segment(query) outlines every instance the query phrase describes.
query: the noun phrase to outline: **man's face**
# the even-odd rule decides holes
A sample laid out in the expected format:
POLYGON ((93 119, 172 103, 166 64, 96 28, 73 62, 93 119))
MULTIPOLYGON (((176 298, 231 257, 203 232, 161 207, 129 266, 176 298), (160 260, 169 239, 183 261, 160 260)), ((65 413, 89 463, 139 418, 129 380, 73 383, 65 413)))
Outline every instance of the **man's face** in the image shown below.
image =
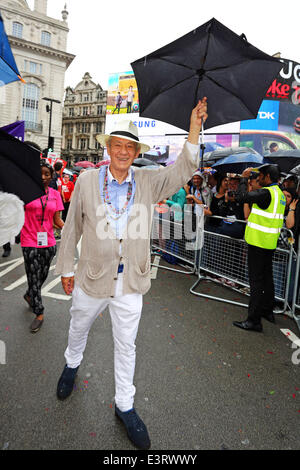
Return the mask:
POLYGON ((230 178, 228 184, 228 189, 232 191, 237 191, 239 184, 239 180, 235 178, 230 178))
POLYGON ((139 151, 136 147, 135 143, 130 140, 116 137, 112 137, 110 144, 107 148, 108 155, 109 155, 111 160, 110 169, 113 173, 114 170, 118 172, 127 172, 135 159, 139 156, 139 151))
POLYGON ((271 147, 270 150, 271 153, 278 151, 279 149, 278 145, 275 145, 271 147))
POLYGON ((269 183, 268 175, 265 175, 261 172, 260 171, 258 178, 258 182, 261 187, 267 186, 269 183))
POLYGON ((250 189, 253 191, 254 190, 260 189, 261 187, 259 183, 259 175, 257 178, 253 179, 251 179, 250 184, 251 189, 250 187, 250 189))
POLYGON ((195 175, 194 177, 193 175, 192 182, 195 187, 200 187, 202 184, 202 179, 199 175, 195 175))

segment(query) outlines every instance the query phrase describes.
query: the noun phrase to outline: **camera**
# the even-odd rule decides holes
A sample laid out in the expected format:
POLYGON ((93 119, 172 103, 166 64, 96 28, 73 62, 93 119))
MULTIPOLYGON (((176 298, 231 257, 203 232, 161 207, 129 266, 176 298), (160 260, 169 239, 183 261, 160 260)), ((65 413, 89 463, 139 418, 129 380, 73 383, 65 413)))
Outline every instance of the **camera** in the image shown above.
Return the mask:
POLYGON ((229 190, 228 193, 228 197, 235 197, 237 193, 238 192, 234 191, 229 190))

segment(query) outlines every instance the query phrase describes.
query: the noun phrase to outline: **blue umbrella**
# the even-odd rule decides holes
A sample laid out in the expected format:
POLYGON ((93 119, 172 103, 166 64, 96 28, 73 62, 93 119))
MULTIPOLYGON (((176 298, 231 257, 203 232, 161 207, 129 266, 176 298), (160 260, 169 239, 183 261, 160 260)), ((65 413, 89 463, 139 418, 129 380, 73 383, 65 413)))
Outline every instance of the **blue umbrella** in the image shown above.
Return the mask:
POLYGON ((204 144, 206 145, 205 146, 204 153, 215 151, 215 150, 220 149, 224 147, 222 144, 214 142, 208 142, 204 144))
POLYGON ((246 168, 251 167, 257 167, 264 163, 264 158, 260 154, 246 153, 241 153, 237 154, 230 155, 220 160, 211 166, 219 172, 227 173, 236 173, 241 174, 246 168))
POLYGON ((24 80, 20 76, 20 74, 13 55, 11 49, 5 30, 3 20, 0 13, 0 85, 7 84, 19 80, 24 80))

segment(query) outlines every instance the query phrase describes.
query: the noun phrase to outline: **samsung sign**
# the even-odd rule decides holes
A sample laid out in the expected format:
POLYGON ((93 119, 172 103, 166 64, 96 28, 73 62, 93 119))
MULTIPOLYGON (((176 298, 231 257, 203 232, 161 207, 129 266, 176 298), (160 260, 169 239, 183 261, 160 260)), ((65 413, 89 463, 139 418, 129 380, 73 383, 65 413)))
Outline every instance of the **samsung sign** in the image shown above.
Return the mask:
POLYGON ((279 110, 279 101, 270 101, 264 100, 258 112, 257 118, 251 120, 241 121, 240 128, 244 130, 271 130, 276 131, 278 130, 279 110))

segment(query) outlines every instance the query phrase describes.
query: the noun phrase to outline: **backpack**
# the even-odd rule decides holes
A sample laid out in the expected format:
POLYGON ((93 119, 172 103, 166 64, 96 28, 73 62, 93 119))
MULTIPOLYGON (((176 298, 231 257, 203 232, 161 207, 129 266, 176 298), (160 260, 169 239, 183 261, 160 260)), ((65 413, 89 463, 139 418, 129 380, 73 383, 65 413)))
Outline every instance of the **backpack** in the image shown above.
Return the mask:
POLYGON ((173 256, 180 253, 179 252, 179 247, 175 240, 167 240, 166 243, 166 250, 171 251, 169 252, 174 253, 174 255, 167 253, 162 254, 162 258, 170 264, 178 264, 180 260, 175 256, 173 256))

